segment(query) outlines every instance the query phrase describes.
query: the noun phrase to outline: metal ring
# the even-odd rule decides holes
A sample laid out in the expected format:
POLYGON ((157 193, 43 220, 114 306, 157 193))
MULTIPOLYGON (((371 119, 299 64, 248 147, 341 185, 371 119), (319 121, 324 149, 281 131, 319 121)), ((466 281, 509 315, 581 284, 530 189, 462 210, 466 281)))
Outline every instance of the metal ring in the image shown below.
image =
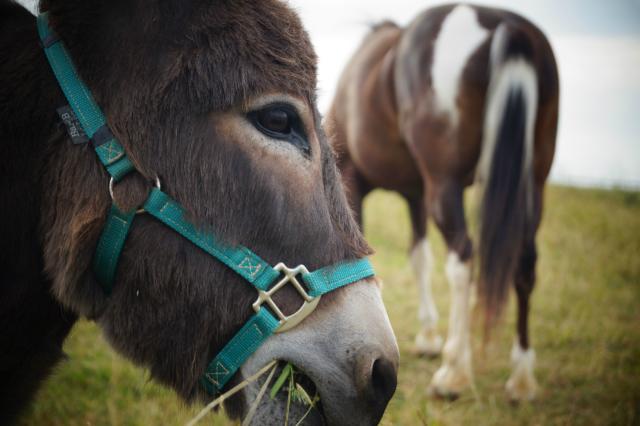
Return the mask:
MULTIPOLYGON (((108 188, 109 192, 112 202, 114 202, 114 197, 113 188, 115 181, 113 177, 111 177, 109 183, 108 188)), ((158 175, 155 175, 154 182, 156 188, 160 190, 161 188, 161 184, 158 175)), ((137 214, 144 213, 144 208, 139 208, 136 212, 137 214)))

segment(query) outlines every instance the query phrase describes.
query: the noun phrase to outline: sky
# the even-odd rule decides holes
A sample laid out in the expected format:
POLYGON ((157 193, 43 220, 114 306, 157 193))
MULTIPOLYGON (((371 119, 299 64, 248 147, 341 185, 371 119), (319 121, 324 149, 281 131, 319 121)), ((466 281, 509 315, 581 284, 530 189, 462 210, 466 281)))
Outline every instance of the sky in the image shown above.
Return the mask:
MULTIPOLYGON (((555 52, 559 67, 561 88, 561 105, 559 131, 555 159, 550 178, 555 182, 585 186, 616 186, 640 188, 640 0, 493 0, 482 4, 509 9, 521 14, 537 24, 547 35, 555 52)), ((388 18, 404 26, 423 9, 442 3, 430 0, 288 0, 289 4, 297 10, 309 32, 319 58, 319 105, 321 112, 326 112, 342 69, 359 44, 370 24, 388 18)), ((21 0, 33 11, 35 0, 21 0)))

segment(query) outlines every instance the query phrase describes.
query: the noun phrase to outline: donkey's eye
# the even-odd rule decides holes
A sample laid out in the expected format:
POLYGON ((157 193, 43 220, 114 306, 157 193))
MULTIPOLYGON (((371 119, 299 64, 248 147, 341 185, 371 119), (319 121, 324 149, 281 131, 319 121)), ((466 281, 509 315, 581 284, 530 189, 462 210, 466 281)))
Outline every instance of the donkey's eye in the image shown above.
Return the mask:
POLYGON ((259 125, 265 129, 272 132, 286 135, 291 132, 291 121, 289 114, 286 110, 279 108, 267 108, 259 111, 257 117, 259 125))
POLYGON ((248 113, 247 117, 254 127, 262 133, 271 138, 285 141, 294 145, 308 155, 310 150, 307 138, 302 121, 294 107, 285 103, 270 104, 248 113))

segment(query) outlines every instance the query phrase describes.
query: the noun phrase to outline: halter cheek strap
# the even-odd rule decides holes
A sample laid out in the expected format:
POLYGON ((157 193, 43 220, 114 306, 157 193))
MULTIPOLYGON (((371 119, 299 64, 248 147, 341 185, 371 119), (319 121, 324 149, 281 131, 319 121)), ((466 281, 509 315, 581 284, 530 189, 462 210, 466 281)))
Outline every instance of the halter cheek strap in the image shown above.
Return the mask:
MULTIPOLYGON (((303 265, 291 269, 282 263, 272 266, 246 247, 226 245, 212 234, 201 230, 187 220, 182 206, 161 190, 158 181, 140 211, 122 212, 113 204, 110 209, 94 255, 93 270, 96 278, 103 287, 106 294, 110 294, 113 288, 119 258, 124 247, 129 230, 137 213, 147 213, 234 271, 257 290, 258 297, 252 306, 255 312, 210 363, 200 380, 201 385, 212 395, 218 393, 241 366, 261 345, 272 334, 293 328, 308 316, 317 306, 322 295, 375 274, 367 259, 345 261, 310 272, 303 265), (301 307, 294 313, 286 316, 271 297, 285 285, 291 285, 303 299, 301 307)), ((53 72, 68 102, 90 140, 99 160, 111 177, 109 188, 129 173, 136 170, 122 146, 113 135, 109 128, 104 115, 81 79, 63 43, 49 27, 47 12, 37 17, 38 30, 42 45, 53 72)))

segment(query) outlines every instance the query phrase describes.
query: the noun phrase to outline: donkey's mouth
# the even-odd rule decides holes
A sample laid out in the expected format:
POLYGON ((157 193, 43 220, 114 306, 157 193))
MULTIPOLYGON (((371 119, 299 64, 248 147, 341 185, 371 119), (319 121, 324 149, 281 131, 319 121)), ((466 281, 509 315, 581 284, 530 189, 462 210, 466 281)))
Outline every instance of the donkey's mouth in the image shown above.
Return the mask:
MULTIPOLYGON (((268 423, 287 426, 300 425, 323 425, 327 424, 318 390, 312 379, 299 368, 292 364, 284 361, 280 361, 271 380, 265 390, 255 415, 251 420, 251 424, 265 424, 264 414, 268 415, 268 423)), ((264 386, 265 378, 260 385, 264 386)), ((249 406, 253 405, 254 403, 249 402, 249 406)))
POLYGON ((264 386, 267 374, 246 388, 243 400, 243 415, 250 413, 252 404, 257 400, 261 389, 265 389, 258 405, 251 424, 274 425, 295 425, 306 415, 301 425, 371 426, 378 424, 396 387, 398 352, 394 336, 382 304, 379 288, 367 280, 345 288, 333 298, 323 298, 320 306, 300 325, 283 333, 274 334, 265 343, 241 368, 243 377, 250 377, 273 360, 280 360, 268 386, 264 386), (294 371, 293 380, 285 371, 288 364, 294 371))

